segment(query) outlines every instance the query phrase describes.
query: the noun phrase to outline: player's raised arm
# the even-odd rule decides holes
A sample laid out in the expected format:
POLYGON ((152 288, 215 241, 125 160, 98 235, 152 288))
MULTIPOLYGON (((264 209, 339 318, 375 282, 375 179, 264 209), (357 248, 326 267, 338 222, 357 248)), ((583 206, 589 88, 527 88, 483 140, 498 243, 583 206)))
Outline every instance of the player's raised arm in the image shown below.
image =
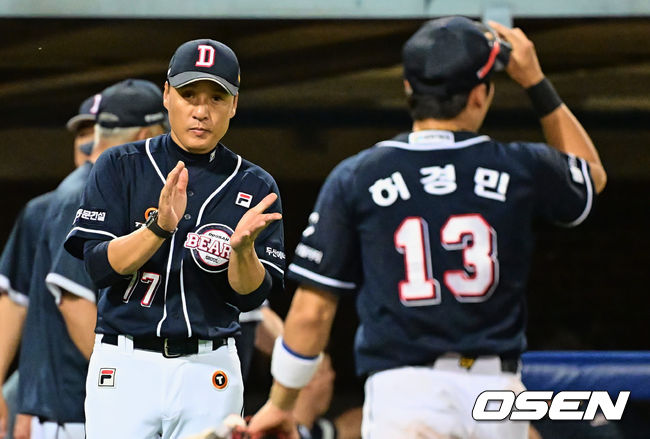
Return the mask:
POLYGON ((512 50, 509 63, 506 70, 510 77, 525 88, 539 117, 548 144, 565 153, 573 154, 586 160, 589 164, 596 192, 600 193, 606 185, 607 176, 597 151, 590 137, 579 122, 557 94, 550 82, 543 74, 534 46, 521 29, 517 28, 511 29, 493 21, 489 22, 512 46, 512 50))
POLYGON ((247 294, 253 292, 264 282, 266 271, 259 259, 254 248, 255 240, 263 230, 273 222, 281 219, 282 215, 277 212, 265 213, 277 199, 277 194, 271 192, 255 206, 248 210, 239 221, 230 241, 232 250, 228 270, 228 280, 232 288, 239 294, 247 294))
POLYGON ((164 186, 160 194, 158 210, 155 218, 147 222, 146 226, 138 229, 128 235, 117 238, 111 241, 108 246, 108 260, 112 268, 119 274, 130 274, 136 271, 153 256, 167 238, 172 236, 185 210, 187 202, 186 190, 188 181, 188 172, 183 163, 179 161, 176 166, 168 175, 164 186))

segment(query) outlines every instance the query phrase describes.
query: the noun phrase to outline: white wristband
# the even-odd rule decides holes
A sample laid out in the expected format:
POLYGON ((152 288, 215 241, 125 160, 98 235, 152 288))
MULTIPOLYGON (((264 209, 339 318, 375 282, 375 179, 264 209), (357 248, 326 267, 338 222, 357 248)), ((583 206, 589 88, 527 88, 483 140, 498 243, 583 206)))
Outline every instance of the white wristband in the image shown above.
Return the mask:
POLYGON ((282 336, 276 338, 272 355, 271 366, 271 373, 275 380, 284 386, 289 388, 298 389, 303 387, 310 381, 317 369, 323 357, 322 353, 315 357, 306 357, 292 351, 284 344, 282 336))

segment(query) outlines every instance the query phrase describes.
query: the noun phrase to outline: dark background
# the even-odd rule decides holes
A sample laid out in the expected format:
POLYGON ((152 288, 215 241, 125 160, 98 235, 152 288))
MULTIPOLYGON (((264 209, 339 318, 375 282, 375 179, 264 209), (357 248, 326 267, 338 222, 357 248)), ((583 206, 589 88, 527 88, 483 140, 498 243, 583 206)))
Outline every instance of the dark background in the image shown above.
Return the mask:
MULTIPOLYGON (((230 148, 269 171, 277 179, 283 198, 287 256, 291 257, 323 179, 339 160, 411 126, 401 90, 400 45, 421 24, 420 20, 104 20, 0 19, 0 190, 3 208, 0 217, 0 245, 4 243, 18 211, 29 198, 53 188, 72 168, 72 137, 63 127, 83 99, 126 77, 146 78, 162 85, 169 57, 181 42, 203 36, 224 41, 237 52, 242 69, 242 84, 239 110, 224 141, 230 148)), ((650 19, 542 19, 514 20, 535 42, 544 71, 584 125, 598 147, 610 179, 590 218, 580 228, 568 230, 539 225, 536 252, 529 284, 529 349, 647 350, 650 346, 647 327, 650 298, 648 267, 648 192, 650 185, 650 19)), ((496 77, 496 99, 482 131, 500 140, 543 140, 541 132, 523 92, 504 76, 496 77)), ((361 402, 361 381, 353 375, 352 338, 357 321, 352 298, 342 300, 334 325, 330 349, 337 374, 335 412, 361 402)), ((258 354, 247 394, 252 407, 265 396, 269 384, 267 360, 258 354)), ((271 298, 272 307, 284 317, 295 285, 288 283, 287 295, 271 298)))

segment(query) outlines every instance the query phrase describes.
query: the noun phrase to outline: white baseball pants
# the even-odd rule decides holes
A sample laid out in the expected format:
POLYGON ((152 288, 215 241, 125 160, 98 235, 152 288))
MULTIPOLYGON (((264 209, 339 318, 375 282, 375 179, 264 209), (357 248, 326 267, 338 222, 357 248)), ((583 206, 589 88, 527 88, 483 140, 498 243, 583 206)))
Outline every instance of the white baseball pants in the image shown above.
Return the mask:
POLYGON ((472 417, 472 411, 477 397, 483 390, 512 390, 517 394, 525 390, 518 373, 501 372, 499 357, 478 358, 469 370, 460 366, 458 358, 439 358, 432 367, 406 367, 387 370, 372 374, 365 383, 365 399, 363 411, 362 438, 370 439, 527 439, 529 422, 517 421, 475 421, 472 417))
POLYGON ((229 339, 227 344, 213 351, 209 341, 199 346, 199 353, 175 358, 166 358, 159 353, 134 348, 130 337, 119 336, 117 346, 100 342, 102 335, 97 335, 90 362, 86 385, 87 394, 85 404, 87 439, 112 439, 119 438, 158 439, 182 438, 220 425, 224 418, 230 414, 241 414, 243 403, 243 387, 240 364, 233 337, 229 339))

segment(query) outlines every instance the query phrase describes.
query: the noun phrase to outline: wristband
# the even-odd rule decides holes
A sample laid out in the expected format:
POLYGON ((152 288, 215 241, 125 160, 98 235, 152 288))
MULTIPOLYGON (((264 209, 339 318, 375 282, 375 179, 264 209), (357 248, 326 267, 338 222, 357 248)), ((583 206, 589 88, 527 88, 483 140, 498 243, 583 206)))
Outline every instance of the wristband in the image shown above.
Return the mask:
POLYGON ((526 89, 527 94, 532 103, 533 107, 539 118, 545 117, 559 107, 563 102, 557 93, 550 81, 546 78, 545 78, 538 83, 526 89))
POLYGON ((294 389, 299 389, 305 386, 309 382, 316 371, 323 357, 322 353, 314 357, 303 356, 289 349, 284 342, 282 336, 278 336, 276 340, 274 346, 271 363, 271 373, 275 380, 286 387, 294 389))

